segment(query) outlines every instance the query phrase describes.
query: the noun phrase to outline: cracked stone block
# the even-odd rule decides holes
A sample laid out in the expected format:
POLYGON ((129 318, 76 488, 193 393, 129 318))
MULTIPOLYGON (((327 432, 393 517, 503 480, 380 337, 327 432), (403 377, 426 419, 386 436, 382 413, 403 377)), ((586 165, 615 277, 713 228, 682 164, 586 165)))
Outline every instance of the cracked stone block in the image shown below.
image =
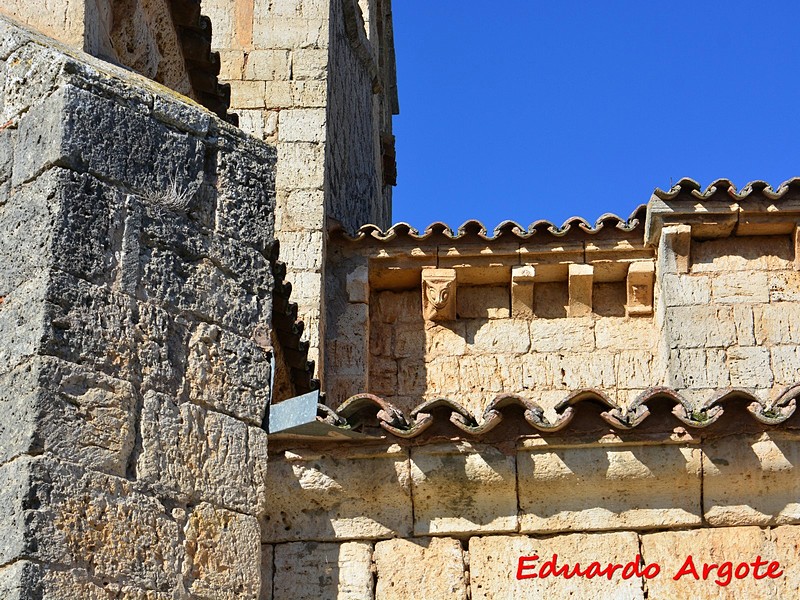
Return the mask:
POLYGON ((768 433, 746 436, 732 436, 710 440, 705 444, 703 457, 704 491, 703 503, 706 521, 716 526, 759 525, 764 526, 800 523, 800 437, 790 432, 773 431, 768 433))
POLYGON ((562 444, 536 439, 523 441, 517 457, 520 515, 520 531, 528 533, 545 533, 561 531, 625 529, 645 529, 697 525, 701 523, 701 481, 700 476, 701 454, 699 448, 668 441, 658 445, 623 443, 619 440, 593 445, 562 444))
POLYGON ((414 598, 446 598, 456 600, 468 600, 467 579, 464 553, 458 540, 447 538, 416 538, 412 539, 396 539, 377 542, 375 546, 374 559, 377 572, 376 600, 386 600, 414 598))
POLYGON ((265 501, 269 509, 262 525, 263 541, 269 543, 310 539, 324 541, 342 539, 376 539, 412 535, 412 511, 408 452, 396 444, 389 447, 338 449, 321 452, 309 450, 293 450, 270 456, 265 501))
POLYGON ((411 449, 411 470, 414 504, 414 535, 516 531, 518 524, 515 461, 513 456, 507 456, 492 446, 459 442, 423 446, 411 449))

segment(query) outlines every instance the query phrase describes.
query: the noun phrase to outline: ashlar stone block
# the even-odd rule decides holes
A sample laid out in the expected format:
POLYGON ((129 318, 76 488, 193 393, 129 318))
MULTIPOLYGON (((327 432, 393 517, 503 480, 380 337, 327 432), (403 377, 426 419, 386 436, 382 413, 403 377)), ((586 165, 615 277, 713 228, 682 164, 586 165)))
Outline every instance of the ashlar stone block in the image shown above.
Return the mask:
POLYGON ((269 543, 310 539, 329 541, 344 539, 375 539, 410 535, 412 528, 412 512, 408 452, 397 445, 386 447, 330 450, 323 454, 313 451, 288 451, 270 457, 266 497, 269 509, 262 526, 263 541, 269 543))
POLYGON ((414 535, 491 532, 511 532, 517 530, 517 503, 515 461, 513 456, 507 456, 492 446, 459 442, 416 447, 411 449, 411 472, 414 502, 414 535))
POLYGON ((517 457, 519 487, 520 531, 541 533, 559 531, 623 529, 647 529, 674 526, 697 525, 701 523, 700 449, 683 443, 669 442, 657 445, 626 443, 614 438, 603 444, 561 445, 541 439, 523 441, 517 457))
POLYGON ((605 577, 586 578, 577 576, 569 578, 555 576, 517 579, 521 557, 527 557, 524 565, 533 566, 533 570, 523 569, 522 575, 536 574, 541 564, 555 557, 557 568, 568 565, 570 572, 577 563, 583 570, 596 561, 603 568, 610 563, 623 565, 636 559, 639 549, 637 534, 630 532, 598 534, 573 534, 540 539, 522 536, 472 537, 469 542, 470 566, 470 587, 473 600, 493 600, 499 598, 591 598, 613 600, 645 600, 642 581, 639 577, 623 579, 618 569, 610 580, 605 577))
POLYGON ((570 264, 568 277, 569 283, 569 293, 568 316, 573 317, 585 316, 591 314, 592 310, 592 294, 594 271, 593 265, 579 264, 570 264))
POLYGON ((366 542, 353 541, 341 543, 300 542, 275 545, 274 597, 301 600, 361 600, 373 598, 372 545, 366 542))
POLYGON ((800 523, 800 436, 790 432, 773 431, 752 436, 732 436, 710 440, 704 447, 703 465, 704 483, 703 507, 706 520, 716 526, 759 525, 764 526, 800 523))
POLYGON ((376 600, 405 600, 409 598, 444 598, 456 600, 468 600, 465 557, 459 540, 447 538, 415 538, 413 539, 395 539, 378 542, 375 546, 374 559, 377 572, 376 600))

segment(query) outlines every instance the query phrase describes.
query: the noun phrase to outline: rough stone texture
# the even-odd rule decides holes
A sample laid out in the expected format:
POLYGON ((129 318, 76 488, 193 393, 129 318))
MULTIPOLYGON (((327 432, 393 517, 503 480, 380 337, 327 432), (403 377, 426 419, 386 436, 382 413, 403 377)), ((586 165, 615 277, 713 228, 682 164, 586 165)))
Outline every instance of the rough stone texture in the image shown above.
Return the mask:
POLYGON ((520 450, 517 457, 519 489, 520 531, 530 533, 561 531, 620 529, 645 529, 697 525, 702 522, 701 511, 700 449, 688 446, 667 444, 651 445, 621 444, 613 443, 583 446, 572 444, 562 446, 557 443, 546 443, 541 440, 529 440, 520 450))
POLYGON ((185 575, 189 590, 195 597, 206 599, 248 599, 259 600, 261 583, 261 567, 259 525, 255 518, 215 507, 204 502, 196 507, 189 516, 185 532, 186 539, 184 544, 187 558, 185 575))
POLYGON ((411 470, 414 504, 414 534, 421 535, 436 533, 447 533, 508 532, 517 530, 517 500, 514 456, 505 456, 495 448, 463 442, 454 444, 439 444, 411 449, 411 470))
MULTIPOLYGON (((720 586, 716 581, 727 581, 717 570, 711 571, 708 579, 703 579, 703 564, 722 564, 727 561, 733 563, 734 569, 740 562, 752 562, 759 556, 766 561, 779 560, 788 574, 796 559, 796 554, 785 552, 778 553, 764 531, 756 527, 737 527, 735 528, 707 529, 646 534, 641 536, 641 552, 646 562, 660 564, 662 571, 659 576, 647 581, 648 598, 660 599, 681 598, 721 598, 729 599, 774 598, 781 597, 779 590, 788 588, 783 587, 784 581, 767 577, 759 580, 754 579, 751 572, 748 577, 741 579, 733 577, 727 586, 720 586), (689 555, 692 557, 700 578, 696 580, 691 574, 674 579, 689 555)), ((759 574, 764 575, 766 567, 761 566, 759 574)))
POLYGON ((464 553, 458 540, 447 538, 417 538, 412 540, 398 539, 379 542, 375 544, 374 559, 377 573, 376 600, 386 600, 414 598, 446 598, 456 600, 466 600, 468 596, 464 553))
POLYGON ((750 436, 733 436, 711 441, 704 446, 703 461, 703 477, 704 485, 703 506, 706 520, 714 526, 751 525, 780 525, 800 522, 800 477, 797 472, 800 467, 800 438, 793 434, 778 431, 750 436))
POLYGON ((284 452, 282 456, 272 456, 267 473, 267 504, 269 510, 262 528, 264 541, 269 543, 297 540, 333 541, 339 539, 376 539, 398 536, 410 536, 412 529, 412 514, 408 452, 398 446, 366 448, 354 452, 344 449, 324 452, 308 451, 284 452))
POLYGON ((576 534, 540 539, 518 536, 472 537, 469 542, 470 564, 470 587, 472 600, 488 600, 496 598, 601 598, 611 600, 641 600, 645 598, 641 581, 637 576, 624 581, 618 572, 610 581, 604 577, 591 579, 576 577, 568 579, 557 577, 516 579, 519 557, 536 555, 540 557, 534 564, 538 565, 557 554, 559 566, 569 564, 571 569, 577 562, 585 569, 593 560, 604 566, 610 563, 625 563, 634 560, 639 551, 637 535, 633 533, 610 533, 606 534, 576 534))
POLYGON ((346 542, 341 544, 308 542, 293 543, 275 545, 274 598, 291 598, 299 600, 360 600, 373 598, 374 588, 372 570, 372 544, 363 542, 346 542))

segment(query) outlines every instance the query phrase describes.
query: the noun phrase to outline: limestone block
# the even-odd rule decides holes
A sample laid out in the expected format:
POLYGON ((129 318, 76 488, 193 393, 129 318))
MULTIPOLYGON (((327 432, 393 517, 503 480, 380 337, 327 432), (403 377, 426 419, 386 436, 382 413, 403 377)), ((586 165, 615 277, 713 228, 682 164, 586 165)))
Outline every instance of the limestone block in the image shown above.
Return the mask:
POLYGON ((176 405, 172 399, 161 394, 147 393, 144 398, 141 422, 142 449, 136 464, 137 478, 143 485, 161 495, 183 502, 208 502, 247 514, 260 515, 265 510, 265 473, 267 458, 267 435, 262 429, 248 426, 235 418, 204 409, 189 403, 176 405))
POLYGON ((372 599, 374 590, 372 567, 372 547, 370 543, 353 541, 339 544, 333 543, 301 542, 275 545, 274 598, 290 598, 298 600, 357 600, 372 599))
POLYGON ((769 349, 771 356, 771 364, 774 380, 776 385, 791 385, 800 381, 800 347, 796 346, 777 346, 769 349))
POLYGON ((513 456, 507 456, 492 446, 460 442, 438 444, 411 448, 411 472, 414 502, 414 535, 490 532, 508 532, 517 530, 517 503, 515 461, 513 456))
POLYGON ((297 80, 318 79, 326 79, 328 70, 328 49, 318 49, 296 49, 292 51, 292 78, 297 80))
POLYGON ((324 146, 316 143, 297 142, 293 143, 278 144, 278 169, 276 179, 276 186, 278 190, 290 190, 308 188, 322 188, 324 184, 324 146))
MULTIPOLYGON (((328 88, 327 81, 312 80, 290 81, 287 92, 291 102, 290 106, 313 108, 311 107, 324 108, 327 104, 327 92, 328 88)), ((272 94, 273 86, 268 86, 268 91, 267 106, 269 107, 271 103, 270 95, 272 94)))
POLYGON ((533 570, 523 569, 522 575, 538 574, 538 567, 556 555, 557 569, 569 564, 570 572, 577 563, 583 570, 596 561, 603 569, 609 564, 624 564, 634 560, 640 549, 636 534, 629 532, 599 534, 572 534, 540 539, 518 536, 473 537, 469 542, 470 566, 470 587, 473 600, 489 600, 500 598, 590 598, 613 600, 645 600, 641 579, 637 577, 623 579, 618 569, 610 581, 605 577, 597 577, 590 579, 579 577, 568 578, 555 576, 517 579, 520 557, 531 557, 523 564, 533 566, 533 570))
POLYGON ((398 322, 412 322, 422 323, 422 313, 421 298, 419 294, 411 291, 401 292, 387 291, 383 291, 377 294, 377 304, 376 319, 384 323, 391 324, 398 322))
POLYGON ((754 307, 755 338, 758 345, 767 345, 796 344, 800 343, 800 304, 780 302, 782 303, 768 304, 754 307))
POLYGON ((329 18, 329 4, 328 0, 256 0, 255 7, 257 14, 266 15, 268 10, 270 17, 295 17, 300 16, 306 18, 329 18))
POLYGON ((425 329, 421 323, 417 323, 409 324, 403 323, 394 326, 394 333, 393 356, 400 358, 414 358, 420 360, 425 356, 426 342, 426 333, 425 329))
POLYGON ((617 384, 617 378, 618 358, 613 354, 607 351, 595 351, 594 353, 578 352, 561 355, 557 355, 557 366, 552 376, 555 382, 560 376, 563 389, 571 391, 587 387, 606 389, 614 388, 617 384))
POLYGON ((422 398, 426 391, 426 362, 421 358, 402 358, 397 361, 398 377, 397 395, 417 397, 422 398))
POLYGON ((397 445, 386 447, 329 450, 324 455, 308 450, 288 452, 270 457, 266 498, 269 510, 262 527, 263 541, 270 543, 306 539, 325 540, 350 539, 371 539, 410 535, 412 527, 412 514, 408 452, 397 445))
POLYGON ((267 94, 267 83, 264 81, 233 81, 231 87, 231 101, 230 106, 232 110, 239 109, 261 109, 268 107, 265 99, 267 94))
POLYGON ((324 142, 326 138, 326 110, 318 108, 300 108, 281 111, 279 120, 278 137, 279 142, 324 142))
POLYGON ((643 445, 615 442, 596 445, 579 445, 561 446, 539 439, 525 440, 517 456, 519 489, 520 531, 541 533, 559 531, 620 529, 648 529, 672 526, 696 525, 701 523, 701 482, 700 477, 701 457, 699 449, 680 444, 643 445))
POLYGON ((287 80, 292 76, 292 66, 290 54, 289 50, 276 50, 268 49, 266 50, 252 50, 247 55, 247 60, 244 69, 244 79, 249 80, 262 80, 266 81, 287 80))
POLYGON ((495 394, 503 390, 501 379, 497 375, 497 357, 489 355, 480 355, 478 356, 464 356, 458 362, 458 376, 460 389, 465 391, 469 390, 477 392, 491 392, 495 394))
POLYGON ((764 271, 736 271, 734 272, 717 274, 712 280, 712 295, 715 302, 722 304, 753 303, 769 303, 769 296, 768 273, 764 271))
POLYGON ((261 590, 259 600, 273 600, 274 559, 274 546, 265 544, 261 545, 261 571, 260 575, 261 583, 261 590))
POLYGON ((730 372, 730 384, 735 387, 756 388, 770 388, 773 382, 773 378, 770 366, 770 352, 768 348, 758 347, 732 347, 727 350, 727 365, 730 372))
POLYGON ((533 319, 534 301, 533 287, 536 271, 533 265, 522 265, 524 266, 511 267, 511 315, 516 319, 533 319))
POLYGON ((704 275, 687 275, 666 273, 660 280, 661 295, 667 307, 678 306, 705 305, 711 302, 711 278, 704 275))
POLYGON ((567 312, 569 317, 577 317, 589 315, 592 311, 592 289, 593 285, 594 269, 592 265, 576 264, 569 264, 569 303, 567 312))
POLYGON ((256 14, 253 30, 253 40, 255 48, 324 48, 328 45, 329 33, 327 18, 320 18, 284 17, 276 19, 264 14, 256 14))
POLYGON ((346 286, 348 297, 348 301, 352 303, 362 303, 367 304, 369 301, 369 271, 367 266, 361 265, 356 268, 347 274, 346 282, 346 286))
POLYGON ((324 192, 320 190, 295 190, 288 193, 284 202, 285 208, 282 212, 280 230, 285 231, 310 230, 322 230, 322 213, 321 208, 324 204, 324 192))
POLYGON ((265 135, 265 114, 263 110, 259 109, 241 109, 236 111, 239 118, 239 126, 242 130, 259 139, 265 139, 270 136, 265 135))
POLYGON ((531 336, 528 321, 516 319, 502 320, 478 320, 468 325, 470 332, 474 331, 472 337, 474 341, 470 348, 470 352, 478 353, 495 354, 511 353, 518 354, 527 352, 531 347, 531 336))
POLYGON ((392 326, 384 324, 380 324, 370 323, 370 351, 371 355, 376 356, 389 357, 393 356, 393 351, 394 339, 393 341, 394 330, 392 326))
POLYGON ((192 510, 185 529, 185 547, 187 563, 184 570, 185 584, 194 597, 212 600, 259 599, 261 583, 260 531, 258 521, 253 517, 218 508, 206 503, 202 503, 192 510))
POLYGON ((135 490, 132 483, 126 480, 90 471, 43 457, 16 459, 24 462, 30 487, 18 514, 25 524, 20 530, 27 536, 26 555, 37 562, 67 565, 93 573, 96 577, 158 592, 172 592, 177 586, 184 558, 178 526, 158 501, 135 490))
MULTIPOLYGON (((765 533, 756 527, 737 527, 733 528, 703 529, 687 531, 673 531, 641 535, 642 556, 649 563, 658 563, 661 567, 660 575, 647 581, 648 597, 657 600, 679 598, 728 598, 732 599, 771 598, 781 597, 778 591, 781 580, 768 577, 755 579, 751 568, 748 576, 741 579, 731 576, 727 579, 720 569, 726 562, 732 563, 732 571, 742 562, 754 562, 758 556, 765 561, 780 560, 785 565, 795 563, 796 556, 778 557, 765 538, 765 533), (698 580, 690 573, 675 579, 690 556, 698 574, 698 580), (715 564, 720 566, 716 569, 710 570, 708 578, 703 578, 703 564, 715 564), (729 584, 722 587, 717 581, 729 584)), ((765 575, 767 568, 766 564, 759 569, 759 575, 765 575)))
POLYGON ((7 58, 0 67, 4 82, 0 95, 0 120, 5 123, 22 115, 31 107, 50 93, 60 82, 63 76, 61 72, 65 58, 55 50, 38 44, 25 43, 29 35, 4 20, 4 29, 0 37, 4 43, 4 49, 8 51, 7 58), (5 46, 6 40, 10 46, 5 46))
POLYGON ((377 571, 376 600, 404 600, 410 598, 445 598, 457 600, 468 600, 465 559, 461 544, 458 540, 447 538, 416 538, 411 540, 397 539, 382 541, 375 544, 374 559, 377 571))
POLYGON ((26 452, 49 452, 92 469, 119 476, 125 476, 129 457, 133 449, 136 435, 137 401, 133 387, 130 383, 109 377, 81 366, 46 357, 38 357, 0 378, 0 404, 6 417, 0 425, 0 462, 26 452))
POLYGON ((198 323, 189 339, 186 375, 189 400, 204 406, 233 416, 259 427, 263 420, 266 407, 269 403, 270 365, 267 352, 251 341, 206 323, 198 323))
POLYGON ((594 322, 588 318, 575 318, 570 320, 548 319, 535 319, 530 322, 530 338, 532 350, 538 352, 555 352, 567 350, 574 351, 591 351, 595 348, 594 333, 594 322))
POLYGON ((0 568, 0 596, 7 600, 24 600, 32 594, 33 590, 39 584, 38 580, 40 576, 38 566, 28 561, 21 560, 0 568))
POLYGON ((466 323, 462 321, 456 321, 454 322, 432 323, 424 328, 426 353, 428 359, 439 357, 464 355, 467 350, 466 335, 466 323))
POLYGON ((658 269, 659 275, 688 273, 689 269, 690 251, 692 246, 691 233, 691 225, 670 225, 662 227, 658 251, 658 269))
POLYGON ((800 522, 800 479, 798 472, 800 461, 800 438, 791 433, 775 431, 751 436, 735 436, 710 440, 704 447, 704 505, 705 517, 710 524, 717 526, 748 525, 778 525, 800 522))
POLYGON ((426 374, 426 388, 428 393, 433 396, 457 398, 460 391, 459 376, 459 369, 460 357, 437 357, 427 363, 426 374))
POLYGON ((754 346, 756 343, 754 332, 754 315, 752 306, 744 305, 737 305, 733 307, 733 317, 736 330, 737 341, 739 346, 754 346))
POLYGON ((44 300, 48 286, 48 277, 44 274, 20 285, 3 296, 3 301, 0 305, 0 335, 4 342, 0 347, 0 372, 8 372, 40 352, 46 320, 46 307, 44 300))
POLYGON ((769 273, 770 302, 774 303, 781 302, 800 302, 800 274, 796 271, 779 271, 769 273))
POLYGON ((694 388, 699 389, 707 388, 716 389, 730 386, 730 376, 727 368, 725 351, 720 349, 705 350, 701 349, 679 349, 670 351, 670 356, 668 366, 669 385, 678 389, 694 388))
MULTIPOLYGON (((245 53, 241 50, 218 50, 220 57, 220 68, 219 79, 224 80, 235 80, 238 86, 238 80, 244 79, 245 53)), ((213 36, 215 41, 214 45, 218 47, 225 47, 219 43, 218 36, 218 21, 212 18, 215 28, 213 36)), ((204 11, 211 19, 211 15, 208 12, 207 5, 204 5, 204 11)), ((266 78, 254 78, 257 79, 268 79, 266 78)), ((254 54, 251 51, 250 55, 254 54)))
POLYGON ((618 317, 602 317, 597 320, 594 325, 597 349, 606 348, 614 350, 645 350, 655 348, 658 340, 658 328, 648 319, 629 319, 618 317))
POLYGON ((691 348, 728 347, 736 343, 736 328, 731 307, 719 307, 713 306, 682 306, 670 308, 666 314, 666 320, 663 334, 666 338, 671 348, 691 348))
POLYGON ((775 597, 791 597, 800 587, 800 573, 796 567, 798 554, 800 549, 800 529, 796 526, 781 526, 770 530, 770 537, 774 540, 776 559, 780 562, 784 575, 776 580, 778 591, 775 597))
POLYGON ((485 318, 492 319, 509 319, 509 294, 507 286, 464 286, 459 288, 456 311, 459 319, 485 318))
POLYGON ((728 273, 734 271, 771 271, 792 269, 794 253, 790 236, 755 236, 753 237, 734 237, 715 239, 694 243, 692 249, 692 272, 719 272, 728 273))
POLYGON ((645 389, 653 386, 658 383, 659 378, 655 376, 655 357, 653 353, 648 351, 634 351, 623 351, 619 353, 617 361, 617 368, 616 383, 619 388, 624 389, 645 389))

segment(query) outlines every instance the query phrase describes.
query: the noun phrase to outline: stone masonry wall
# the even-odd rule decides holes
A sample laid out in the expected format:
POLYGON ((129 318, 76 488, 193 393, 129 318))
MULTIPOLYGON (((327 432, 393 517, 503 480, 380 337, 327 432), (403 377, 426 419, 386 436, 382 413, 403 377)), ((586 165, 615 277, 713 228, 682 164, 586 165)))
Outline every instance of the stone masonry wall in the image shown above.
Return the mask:
POLYGON ((0 308, 0 405, 4 416, 0 425, 0 592, 2 598, 260 598, 260 520, 265 517, 267 436, 262 426, 269 395, 269 335, 272 301, 272 278, 268 255, 273 240, 275 150, 149 81, 67 49, 0 19, 0 308))
MULTIPOLYGON (((318 371, 322 375, 320 340, 324 333, 324 263, 328 218, 337 219, 353 230, 370 221, 388 226, 391 209, 391 186, 382 186, 381 132, 391 133, 391 114, 386 92, 377 92, 376 77, 388 78, 394 71, 378 60, 378 17, 370 21, 374 35, 368 39, 359 4, 352 0, 204 0, 203 8, 214 24, 213 48, 220 52, 222 67, 220 78, 232 86, 231 109, 239 115, 241 129, 276 146, 278 154, 276 184, 277 201, 276 234, 282 246, 281 257, 288 267, 287 280, 293 285, 301 319, 305 324, 304 337, 310 342, 309 359, 317 361, 318 371)), ((390 13, 390 1, 370 3, 390 13)))

